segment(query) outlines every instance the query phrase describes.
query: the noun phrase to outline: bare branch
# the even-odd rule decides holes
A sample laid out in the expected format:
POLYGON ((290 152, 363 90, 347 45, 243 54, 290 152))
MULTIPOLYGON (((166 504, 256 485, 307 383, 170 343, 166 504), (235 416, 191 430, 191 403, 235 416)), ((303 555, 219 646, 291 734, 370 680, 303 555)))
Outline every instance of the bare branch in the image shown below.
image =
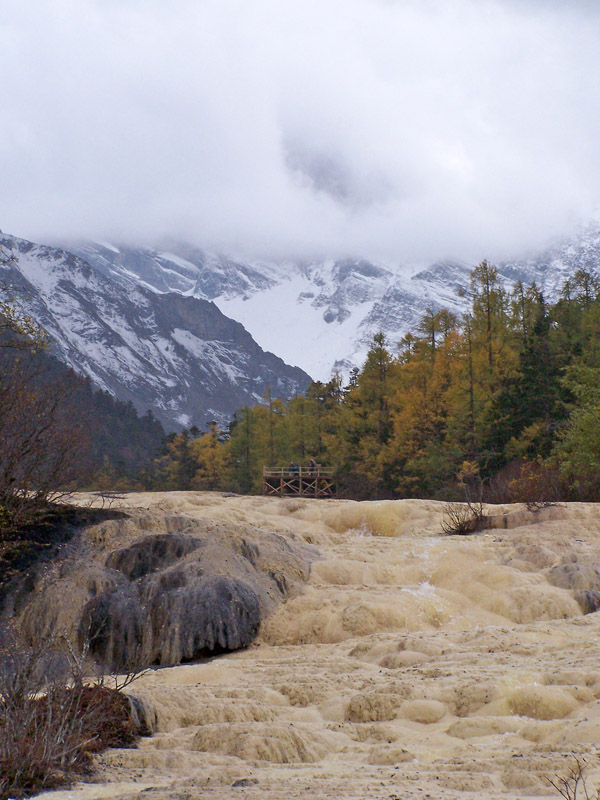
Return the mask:
POLYGON ((587 786, 584 773, 588 766, 585 760, 577 756, 573 756, 573 762, 565 775, 557 775, 545 778, 549 784, 566 800, 576 800, 580 797, 579 790, 583 790, 583 800, 600 800, 600 785, 592 790, 587 786))

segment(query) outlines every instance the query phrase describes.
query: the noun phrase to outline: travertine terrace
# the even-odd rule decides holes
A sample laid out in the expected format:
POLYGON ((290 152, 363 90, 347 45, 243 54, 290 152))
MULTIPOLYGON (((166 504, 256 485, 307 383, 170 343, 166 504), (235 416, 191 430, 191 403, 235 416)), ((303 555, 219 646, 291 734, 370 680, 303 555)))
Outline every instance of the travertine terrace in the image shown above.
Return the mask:
POLYGON ((583 613, 576 592, 590 588, 600 557, 600 507, 584 504, 554 507, 532 513, 519 506, 490 507, 494 527, 470 537, 441 536, 442 503, 415 501, 356 503, 350 501, 255 498, 196 493, 126 495, 121 505, 225 521, 252 531, 269 530, 313 545, 320 551, 307 583, 267 618, 256 642, 247 649, 215 659, 152 671, 130 687, 154 721, 156 733, 133 750, 109 750, 98 761, 98 782, 49 795, 55 798, 110 798, 162 800, 324 798, 367 799, 558 797, 546 778, 567 772, 575 752, 589 761, 589 785, 600 783, 600 615, 583 613))

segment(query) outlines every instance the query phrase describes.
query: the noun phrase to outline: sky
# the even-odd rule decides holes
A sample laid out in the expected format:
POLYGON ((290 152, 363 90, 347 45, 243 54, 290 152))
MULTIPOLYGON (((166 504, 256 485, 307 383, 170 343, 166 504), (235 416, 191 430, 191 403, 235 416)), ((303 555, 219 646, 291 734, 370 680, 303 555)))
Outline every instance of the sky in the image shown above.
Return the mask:
POLYGON ((475 262, 484 257, 498 259, 537 248, 599 212, 600 202, 600 3, 539 0, 29 0, 2 0, 0 15, 0 229, 35 240, 85 237, 146 244, 165 236, 183 237, 209 248, 264 258, 311 258, 359 256, 396 264, 422 264, 449 257, 475 262))

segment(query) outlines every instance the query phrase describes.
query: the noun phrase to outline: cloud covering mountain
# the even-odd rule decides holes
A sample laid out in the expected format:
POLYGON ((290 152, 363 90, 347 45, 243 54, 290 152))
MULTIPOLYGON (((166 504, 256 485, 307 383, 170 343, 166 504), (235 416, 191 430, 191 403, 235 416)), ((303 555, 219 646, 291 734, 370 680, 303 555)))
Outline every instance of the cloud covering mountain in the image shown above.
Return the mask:
POLYGON ((448 256, 475 261, 486 255, 495 260, 539 245, 600 206, 600 153, 595 145, 600 113, 598 82, 600 15, 597 4, 504 0, 318 0, 195 1, 85 0, 5 0, 0 21, 0 68, 4 77, 0 108, 1 228, 38 240, 58 235, 146 241, 163 235, 180 236, 216 249, 268 257, 343 257, 347 255, 425 264, 448 256))

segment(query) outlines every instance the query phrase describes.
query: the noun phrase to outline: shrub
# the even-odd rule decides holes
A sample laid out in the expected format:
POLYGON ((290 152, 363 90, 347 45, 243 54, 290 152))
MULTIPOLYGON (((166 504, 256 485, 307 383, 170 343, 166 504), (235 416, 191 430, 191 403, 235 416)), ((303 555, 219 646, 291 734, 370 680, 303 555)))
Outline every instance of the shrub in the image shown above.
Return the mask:
POLYGON ((484 513, 483 506, 480 502, 474 503, 469 502, 465 503, 449 503, 444 506, 441 525, 443 533, 449 535, 467 535, 483 529, 486 523, 486 517, 484 513))
POLYGON ((11 637, 0 647, 0 800, 21 797, 68 783, 75 775, 88 772, 91 767, 91 755, 108 747, 133 745, 137 734, 128 698, 118 690, 98 683, 87 685, 79 672, 79 665, 70 661, 68 651, 46 643, 30 648, 19 647, 11 637))
POLYGON ((485 528, 487 519, 482 501, 483 489, 483 482, 480 476, 477 464, 471 461, 464 461, 456 476, 466 498, 466 503, 449 503, 444 506, 442 521, 441 525, 443 533, 450 535, 467 535, 485 528))
POLYGON ((557 466, 539 459, 533 460, 523 460, 519 459, 512 462, 505 467, 494 477, 486 491, 486 496, 490 502, 499 503, 524 503, 529 510, 536 511, 541 508, 557 504, 567 493, 567 489, 563 484, 559 468, 557 466))

